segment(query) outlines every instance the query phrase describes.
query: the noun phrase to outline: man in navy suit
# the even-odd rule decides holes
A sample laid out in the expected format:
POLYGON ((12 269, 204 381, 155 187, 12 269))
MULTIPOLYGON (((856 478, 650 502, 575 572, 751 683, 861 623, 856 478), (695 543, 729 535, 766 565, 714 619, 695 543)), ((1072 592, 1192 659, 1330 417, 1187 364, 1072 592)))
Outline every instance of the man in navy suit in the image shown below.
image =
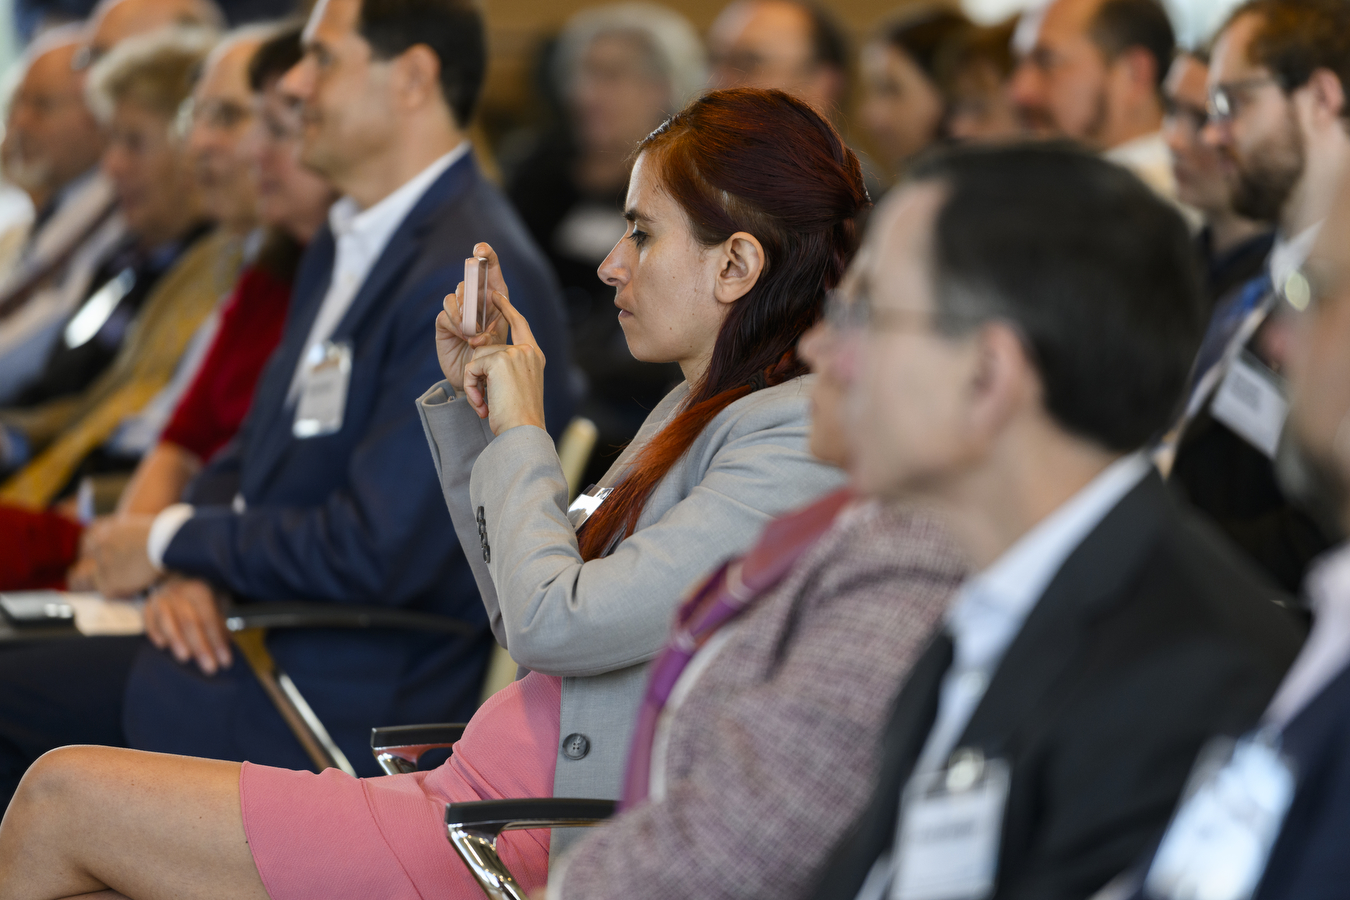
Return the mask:
POLYGON ((439 376, 433 323, 477 241, 489 241, 500 254, 513 299, 532 324, 549 361, 546 420, 556 434, 571 414, 559 292, 545 262, 508 204, 479 174, 465 132, 483 80, 485 53, 481 15, 468 0, 321 0, 304 32, 306 55, 283 82, 304 104, 304 160, 344 191, 302 262, 283 340, 264 371, 242 431, 203 471, 184 499, 152 519, 128 519, 101 534, 95 552, 103 592, 124 597, 157 583, 146 609, 147 641, 90 665, 78 661, 92 641, 63 652, 58 667, 50 650, 21 651, 0 677, 20 682, 24 662, 70 687, 43 695, 49 728, 32 730, 17 711, 0 709, 0 762, 17 781, 23 760, 61 743, 90 742, 304 768, 309 761, 249 671, 232 655, 217 602, 224 595, 252 602, 299 600, 382 605, 455 617, 480 628, 471 638, 409 632, 292 631, 270 635, 268 646, 359 772, 374 774, 365 746, 372 724, 467 719, 476 704, 490 642, 483 608, 451 527, 417 418, 414 401, 439 376), (90 730, 82 709, 91 694, 114 702, 121 715, 100 714, 103 728, 90 730))

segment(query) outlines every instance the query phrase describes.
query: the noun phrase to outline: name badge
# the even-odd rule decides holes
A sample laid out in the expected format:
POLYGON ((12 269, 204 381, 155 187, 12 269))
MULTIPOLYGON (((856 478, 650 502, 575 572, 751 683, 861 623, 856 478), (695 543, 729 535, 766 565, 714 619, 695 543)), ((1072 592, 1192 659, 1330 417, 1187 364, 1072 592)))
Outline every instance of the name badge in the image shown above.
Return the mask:
POLYGON ((979 750, 958 749, 945 769, 912 777, 903 799, 895 871, 890 900, 982 900, 994 892, 1004 813, 1010 782, 1009 765, 1002 759, 987 760, 979 750))
POLYGON ((1211 415, 1270 458, 1274 458, 1289 407, 1284 394, 1282 379, 1245 349, 1232 363, 1211 404, 1211 415))
POLYGON ((1194 769, 1183 800, 1156 853, 1145 882, 1145 894, 1160 900, 1248 900, 1257 888, 1274 841, 1278 835, 1295 790, 1295 777, 1290 763, 1269 742, 1257 737, 1235 741, 1219 738, 1207 745, 1194 769))
POLYGON ((307 357, 302 390, 297 406, 293 427, 293 435, 300 439, 333 434, 342 428, 350 375, 352 350, 349 343, 327 341, 311 347, 307 357))
POLYGON ((568 519, 575 531, 584 523, 614 490, 610 487, 598 488, 592 484, 576 498, 569 507, 567 514, 568 519))

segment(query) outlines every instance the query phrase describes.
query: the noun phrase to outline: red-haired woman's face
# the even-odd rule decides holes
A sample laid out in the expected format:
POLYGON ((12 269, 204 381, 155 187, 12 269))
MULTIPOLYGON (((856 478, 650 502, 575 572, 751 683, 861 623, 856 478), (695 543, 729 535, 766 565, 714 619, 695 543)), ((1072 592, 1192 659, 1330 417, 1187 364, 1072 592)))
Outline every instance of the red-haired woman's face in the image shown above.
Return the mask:
POLYGON ((648 153, 642 154, 632 172, 625 207, 628 230, 597 270, 602 281, 616 288, 615 303, 630 351, 637 360, 653 362, 679 362, 689 381, 696 381, 707 367, 720 328, 732 302, 752 286, 762 267, 762 251, 749 266, 753 271, 739 273, 745 288, 736 294, 735 235, 725 244, 707 249, 694 237, 682 208, 658 186, 648 153))

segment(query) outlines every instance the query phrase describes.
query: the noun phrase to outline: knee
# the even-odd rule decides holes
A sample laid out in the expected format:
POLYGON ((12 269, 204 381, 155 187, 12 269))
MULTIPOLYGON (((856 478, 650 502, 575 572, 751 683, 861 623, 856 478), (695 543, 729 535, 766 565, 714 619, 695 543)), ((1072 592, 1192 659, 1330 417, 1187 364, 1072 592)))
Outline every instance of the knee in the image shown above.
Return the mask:
POLYGON ((30 818, 35 811, 40 811, 45 815, 57 814, 68 809, 72 802, 82 794, 80 783, 90 778, 99 768, 100 756, 107 749, 98 747, 72 746, 48 751, 31 765, 25 773, 5 815, 6 825, 14 818, 30 818))

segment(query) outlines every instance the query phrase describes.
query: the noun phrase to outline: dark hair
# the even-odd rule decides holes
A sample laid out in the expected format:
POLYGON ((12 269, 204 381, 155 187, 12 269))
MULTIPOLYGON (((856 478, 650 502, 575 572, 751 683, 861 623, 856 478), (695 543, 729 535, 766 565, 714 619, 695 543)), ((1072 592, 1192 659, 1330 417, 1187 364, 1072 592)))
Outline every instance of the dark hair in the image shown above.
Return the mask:
POLYGON ((1201 282, 1187 227, 1179 214, 1131 173, 1064 141, 996 147, 960 147, 926 159, 917 166, 911 180, 938 182, 947 193, 933 230, 934 283, 939 327, 948 334, 964 333, 994 318, 1008 322, 1019 332, 1041 376, 1047 410, 1065 430, 1117 452, 1138 449, 1165 427, 1180 396, 1204 328, 1201 282))
POLYGON ((260 45, 254 53, 248 65, 248 80, 250 88, 254 93, 262 92, 270 82, 280 78, 300 61, 303 55, 301 40, 303 22, 295 22, 285 27, 260 45))
POLYGON ((752 289, 731 306, 717 336, 708 370, 699 383, 692 385, 682 411, 636 455, 623 482, 587 522, 578 536, 583 560, 602 556, 617 539, 632 534, 649 494, 715 416, 733 402, 760 387, 779 383, 804 373, 805 367, 796 354, 797 339, 819 318, 825 293, 838 283, 857 246, 856 218, 869 204, 859 161, 828 122, 805 103, 777 90, 738 89, 712 92, 669 119, 639 146, 661 187, 683 209, 695 238, 706 247, 718 245, 740 230, 755 235, 765 250, 764 268, 752 289))
POLYGON ((849 43, 845 32, 836 18, 823 7, 813 3, 798 3, 807 14, 810 21, 812 54, 813 62, 847 73, 849 65, 849 43))
POLYGON ((1130 47, 1143 47, 1155 62, 1155 87, 1160 90, 1171 63, 1176 44, 1174 31, 1169 16, 1159 0, 1105 0, 1096 12, 1088 31, 1091 37, 1107 58, 1115 58, 1130 47))
POLYGON ((357 30, 370 45, 374 56, 379 59, 391 59, 420 44, 429 47, 439 59, 441 92, 459 127, 467 127, 475 110, 484 79, 487 61, 486 41, 482 16, 474 0, 362 0, 357 30))
POLYGON ((883 39, 897 50, 907 55, 930 80, 937 81, 937 65, 942 51, 954 38, 972 27, 970 20, 959 11, 939 7, 901 18, 887 25, 882 33, 883 39))
MULTIPOLYGON (((1350 4, 1343 0, 1248 0, 1232 12, 1222 30, 1226 30, 1237 18, 1249 14, 1259 15, 1262 23, 1247 48, 1248 61, 1271 70, 1286 92, 1291 92, 1306 84, 1316 69, 1325 69, 1334 73, 1345 91, 1350 92, 1350 4)), ((1350 115, 1350 102, 1341 109, 1342 116, 1350 115)))

